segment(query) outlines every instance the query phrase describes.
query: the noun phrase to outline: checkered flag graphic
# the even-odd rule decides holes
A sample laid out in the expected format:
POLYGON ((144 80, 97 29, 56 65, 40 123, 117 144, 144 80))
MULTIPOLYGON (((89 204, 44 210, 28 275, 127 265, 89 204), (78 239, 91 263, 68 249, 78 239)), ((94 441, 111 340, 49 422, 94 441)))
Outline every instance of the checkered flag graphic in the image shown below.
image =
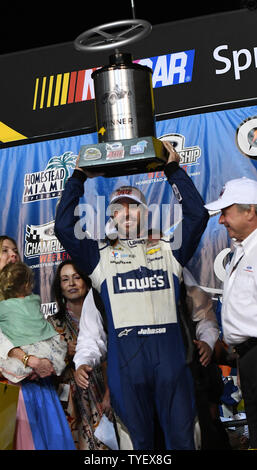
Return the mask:
POLYGON ((26 242, 29 243, 38 243, 40 242, 40 238, 39 234, 38 234, 36 229, 32 229, 30 228, 32 227, 28 226, 26 228, 26 242))

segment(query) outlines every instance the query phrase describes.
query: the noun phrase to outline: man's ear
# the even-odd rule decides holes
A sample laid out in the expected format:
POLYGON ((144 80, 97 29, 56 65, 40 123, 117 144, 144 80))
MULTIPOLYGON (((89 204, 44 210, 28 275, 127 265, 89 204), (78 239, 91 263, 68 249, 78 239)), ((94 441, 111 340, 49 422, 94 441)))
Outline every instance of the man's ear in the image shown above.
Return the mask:
POLYGON ((255 206, 252 204, 251 203, 250 210, 246 212, 248 212, 247 217, 248 220, 250 221, 254 220, 257 216, 255 210, 255 206))

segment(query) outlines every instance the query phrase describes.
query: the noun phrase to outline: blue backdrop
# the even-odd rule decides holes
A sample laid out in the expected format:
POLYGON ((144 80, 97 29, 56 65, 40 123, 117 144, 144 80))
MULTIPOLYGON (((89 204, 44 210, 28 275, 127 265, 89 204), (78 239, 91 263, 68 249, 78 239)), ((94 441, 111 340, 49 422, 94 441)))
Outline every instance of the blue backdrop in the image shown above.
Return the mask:
MULTIPOLYGON (((55 305, 51 290, 51 286, 57 265, 68 256, 54 235, 53 231, 56 205, 60 197, 67 179, 72 173, 81 144, 97 143, 97 134, 89 134, 2 149, 0 163, 0 179, 2 199, 0 219, 1 234, 6 234, 16 239, 23 260, 34 269, 36 282, 35 291, 41 295, 43 312, 47 315, 55 312, 55 305)), ((217 198, 222 187, 227 180, 244 176, 257 179, 257 106, 253 106, 195 115, 160 121, 156 125, 157 137, 171 140, 180 154, 182 167, 187 171, 206 203, 217 198)), ((230 249, 230 241, 224 228, 218 224, 219 215, 214 215, 210 219, 198 249, 188 265, 199 285, 212 294, 215 300, 221 294, 226 256, 230 249)), ((105 178, 101 177, 87 181, 87 203, 93 206, 96 213, 99 196, 106 197, 105 205, 108 206, 108 196, 114 188, 123 184, 134 184, 144 193, 149 204, 168 204, 172 198, 171 190, 162 171, 119 178, 105 178)), ((163 227, 169 228, 169 221, 163 221, 163 227)))

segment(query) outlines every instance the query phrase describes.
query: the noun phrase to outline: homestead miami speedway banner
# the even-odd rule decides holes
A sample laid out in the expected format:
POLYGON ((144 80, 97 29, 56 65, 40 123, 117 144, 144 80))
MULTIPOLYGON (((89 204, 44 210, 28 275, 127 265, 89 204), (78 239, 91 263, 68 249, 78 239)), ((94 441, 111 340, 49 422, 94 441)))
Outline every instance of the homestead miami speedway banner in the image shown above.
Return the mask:
MULTIPOLYGON (((36 281, 35 290, 40 294, 42 301, 42 311, 46 316, 56 312, 56 307, 51 288, 57 265, 69 256, 56 238, 54 232, 54 223, 56 207, 67 180, 72 173, 81 145, 98 142, 96 133, 29 143, 1 149, 0 170, 0 182, 4 203, 0 216, 1 234, 7 234, 17 240, 19 250, 24 261, 34 269, 36 281)), ((180 156, 180 166, 185 169, 206 202, 216 199, 227 180, 244 176, 257 180, 257 106, 249 106, 159 121, 156 126, 158 138, 172 141, 180 156)), ((92 237, 101 217, 100 223, 104 226, 108 218, 107 210, 110 192, 121 184, 130 184, 139 188, 145 195, 148 205, 154 209, 152 214, 153 226, 157 223, 165 234, 173 230, 174 220, 165 212, 161 213, 160 208, 174 203, 174 196, 163 172, 159 171, 126 177, 89 179, 85 184, 87 198, 81 198, 81 225, 92 237), (90 211, 88 219, 85 211, 90 211)), ((225 271, 225 266, 230 250, 230 243, 225 228, 218 223, 218 214, 210 218, 197 251, 189 263, 188 267, 199 285, 213 296, 214 302, 222 295, 222 283, 225 271)))

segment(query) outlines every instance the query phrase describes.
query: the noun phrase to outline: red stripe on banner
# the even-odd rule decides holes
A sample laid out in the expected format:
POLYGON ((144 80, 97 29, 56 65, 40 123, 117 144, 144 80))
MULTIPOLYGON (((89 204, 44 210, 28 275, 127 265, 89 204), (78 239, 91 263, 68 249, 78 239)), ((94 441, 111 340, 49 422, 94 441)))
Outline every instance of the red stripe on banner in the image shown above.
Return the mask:
POLYGON ((70 79, 70 83, 69 87, 68 98, 67 103, 73 103, 74 99, 75 92, 76 80, 77 76, 77 72, 75 71, 76 72, 71 72, 70 79))
POLYGON ((82 101, 83 90, 85 77, 85 70, 82 70, 78 72, 77 84, 76 89, 75 102, 79 102, 82 101))

